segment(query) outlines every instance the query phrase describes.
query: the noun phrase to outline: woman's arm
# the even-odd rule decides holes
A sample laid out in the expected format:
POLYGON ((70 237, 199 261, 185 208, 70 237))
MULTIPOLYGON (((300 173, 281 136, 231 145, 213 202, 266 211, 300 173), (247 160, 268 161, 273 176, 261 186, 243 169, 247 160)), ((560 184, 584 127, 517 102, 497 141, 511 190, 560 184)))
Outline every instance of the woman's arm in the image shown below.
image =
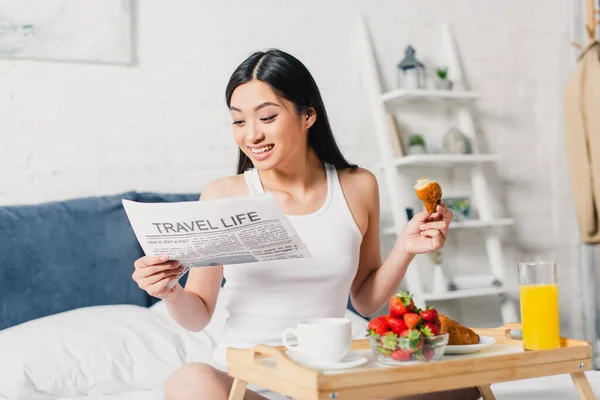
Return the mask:
POLYGON ((410 263, 416 254, 437 250, 443 246, 452 214, 444 205, 438 205, 437 212, 433 214, 423 211, 415 215, 407 224, 397 239, 394 247, 383 263, 381 261, 379 228, 380 224, 379 190, 375 177, 370 172, 361 174, 360 181, 356 187, 361 187, 360 201, 353 201, 355 210, 353 214, 363 221, 357 222, 365 227, 360 252, 359 267, 351 288, 351 298, 354 308, 362 315, 369 316, 377 312, 388 303, 390 299, 397 291, 410 263), (362 212, 355 207, 361 207, 362 212))
POLYGON ((222 266, 213 266, 215 267, 195 268, 190 269, 185 289, 178 283, 174 295, 165 299, 164 301, 170 314, 177 323, 186 329, 192 331, 200 331, 209 323, 213 315, 222 280, 223 272, 222 266))
POLYGON ((353 214, 358 221, 357 222, 363 231, 363 240, 361 246, 358 270, 351 287, 351 299, 353 307, 362 315, 369 316, 375 313, 385 305, 398 288, 414 255, 410 255, 396 246, 394 248, 383 264, 380 249, 380 235, 379 231, 380 223, 379 191, 376 179, 370 172, 356 177, 360 181, 356 187, 361 187, 359 201, 354 201, 352 205, 355 210, 353 214), (360 207, 361 213, 356 207, 360 207))

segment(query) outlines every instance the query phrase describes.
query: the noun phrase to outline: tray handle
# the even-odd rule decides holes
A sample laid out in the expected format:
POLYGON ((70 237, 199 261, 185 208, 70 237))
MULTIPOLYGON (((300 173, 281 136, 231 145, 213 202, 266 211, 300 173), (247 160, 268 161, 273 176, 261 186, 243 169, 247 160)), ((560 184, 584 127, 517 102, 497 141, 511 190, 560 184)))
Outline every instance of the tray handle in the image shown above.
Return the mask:
POLYGON ((274 358, 278 361, 283 360, 289 360, 289 358, 283 354, 283 352, 281 349, 268 346, 263 344, 259 344, 251 349, 251 356, 255 362, 262 359, 267 358, 274 358))
POLYGON ((518 334, 516 334, 512 331, 518 331, 522 330, 522 325, 519 323, 508 323, 499 327, 493 328, 472 328, 477 334, 496 338, 498 342, 508 344, 521 344, 521 339, 518 334), (513 335, 510 333, 513 332, 513 335))
POLYGON ((260 344, 248 349, 243 349, 227 348, 227 361, 229 365, 251 365, 255 368, 260 369, 265 369, 269 371, 277 370, 282 372, 285 371, 289 373, 300 373, 313 370, 304 367, 294 362, 284 353, 285 349, 278 347, 274 347, 262 344, 260 344))

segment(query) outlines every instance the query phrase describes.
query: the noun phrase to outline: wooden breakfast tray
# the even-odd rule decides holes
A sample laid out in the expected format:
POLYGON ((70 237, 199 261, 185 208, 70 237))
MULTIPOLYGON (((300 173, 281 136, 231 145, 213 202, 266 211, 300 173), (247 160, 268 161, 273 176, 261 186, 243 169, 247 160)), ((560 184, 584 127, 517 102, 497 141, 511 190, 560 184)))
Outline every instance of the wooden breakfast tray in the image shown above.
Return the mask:
POLYGON ((535 351, 524 351, 520 340, 509 338, 510 329, 521 329, 521 324, 508 324, 498 328, 486 329, 473 329, 479 334, 496 338, 497 343, 477 353, 455 356, 444 356, 443 360, 403 366, 390 366, 378 363, 374 359, 367 339, 354 340, 352 348, 369 358, 369 362, 362 366, 345 370, 317 371, 297 364, 286 355, 285 348, 260 345, 250 349, 227 349, 228 374, 235 379, 228 400, 243 400, 248 382, 297 399, 347 399, 386 398, 478 386, 484 400, 495 400, 489 384, 507 381, 569 373, 582 400, 596 399, 584 373, 592 367, 592 348, 589 342, 561 338, 561 347, 553 350, 535 351))

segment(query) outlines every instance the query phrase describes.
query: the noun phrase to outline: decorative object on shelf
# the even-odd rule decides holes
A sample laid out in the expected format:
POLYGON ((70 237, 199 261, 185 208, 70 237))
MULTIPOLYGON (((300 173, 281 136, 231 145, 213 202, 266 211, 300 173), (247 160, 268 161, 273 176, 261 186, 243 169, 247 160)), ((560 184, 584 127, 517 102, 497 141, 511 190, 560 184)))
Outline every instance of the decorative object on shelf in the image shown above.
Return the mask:
POLYGON ((444 135, 443 142, 443 148, 445 153, 456 154, 467 154, 472 152, 469 138, 465 135, 457 128, 453 127, 444 135))
POLYGON ((423 135, 418 134, 414 134, 409 137, 408 150, 408 155, 418 154, 422 154, 426 153, 425 140, 423 136, 423 135))
POLYGON ((415 49, 409 45, 405 51, 405 57, 397 66, 397 73, 398 87, 406 89, 424 89, 426 86, 426 74, 424 65, 415 58, 415 49))
POLYGON ((448 68, 446 67, 437 67, 435 69, 438 79, 435 83, 435 88, 439 90, 452 90, 453 85, 452 81, 448 79, 448 68))
POLYGON ((444 269, 442 263, 442 254, 440 250, 427 253, 434 265, 432 277, 431 293, 440 293, 448 291, 450 286, 450 282, 444 273, 444 269))
POLYGON ((444 198, 443 200, 447 207, 453 212, 455 221, 459 221, 468 220, 472 218, 472 214, 471 203, 470 198, 466 197, 450 197, 448 198, 444 198))

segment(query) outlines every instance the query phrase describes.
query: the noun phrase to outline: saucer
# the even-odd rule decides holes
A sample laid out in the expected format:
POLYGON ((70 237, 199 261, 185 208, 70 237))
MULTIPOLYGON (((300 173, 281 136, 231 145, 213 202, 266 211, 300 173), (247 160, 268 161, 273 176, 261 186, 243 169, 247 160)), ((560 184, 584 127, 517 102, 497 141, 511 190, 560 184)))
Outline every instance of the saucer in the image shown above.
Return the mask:
POLYGON ((356 367, 365 364, 368 360, 367 358, 354 351, 350 351, 342 360, 336 362, 312 360, 307 356, 299 352, 291 350, 287 350, 286 353, 290 359, 300 364, 309 368, 323 370, 346 369, 356 367))

